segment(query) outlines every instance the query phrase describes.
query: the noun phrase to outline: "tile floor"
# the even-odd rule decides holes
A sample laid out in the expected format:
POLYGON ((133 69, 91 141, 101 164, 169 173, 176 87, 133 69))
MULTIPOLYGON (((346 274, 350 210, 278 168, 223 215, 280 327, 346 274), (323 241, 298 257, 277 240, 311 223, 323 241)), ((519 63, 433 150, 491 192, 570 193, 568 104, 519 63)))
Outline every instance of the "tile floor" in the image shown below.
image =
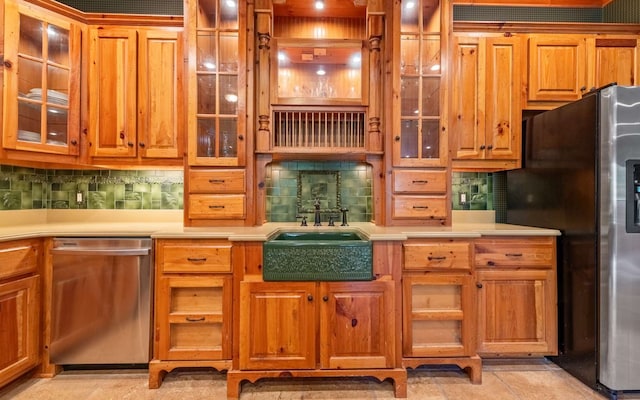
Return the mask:
MULTIPOLYGON (((472 385, 465 374, 455 367, 422 368, 409 371, 408 386, 408 399, 425 400, 599 400, 606 399, 584 385, 554 364, 545 359, 529 360, 485 360, 482 385, 472 385)), ((167 375, 161 387, 155 390, 148 390, 146 370, 110 370, 106 371, 65 371, 51 379, 23 379, 0 390, 0 399, 39 400, 168 399, 184 400, 199 399, 221 400, 226 398, 225 374, 213 371, 175 371, 167 375)), ((240 400, 342 399, 347 400, 394 399, 392 383, 385 381, 381 383, 371 378, 349 379, 298 379, 260 380, 255 384, 243 383, 240 400)), ((640 397, 624 395, 618 399, 640 399, 640 397)))

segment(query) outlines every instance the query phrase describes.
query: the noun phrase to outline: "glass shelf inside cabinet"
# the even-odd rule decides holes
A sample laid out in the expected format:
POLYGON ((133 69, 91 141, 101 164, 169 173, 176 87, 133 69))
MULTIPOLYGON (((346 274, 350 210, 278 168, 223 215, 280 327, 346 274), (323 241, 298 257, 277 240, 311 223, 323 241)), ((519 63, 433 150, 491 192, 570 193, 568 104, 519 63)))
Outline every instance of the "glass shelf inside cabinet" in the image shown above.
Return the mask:
POLYGON ((361 41, 305 41, 301 40, 293 41, 286 41, 280 40, 277 45, 277 103, 286 104, 362 104, 363 68, 363 45, 361 41))

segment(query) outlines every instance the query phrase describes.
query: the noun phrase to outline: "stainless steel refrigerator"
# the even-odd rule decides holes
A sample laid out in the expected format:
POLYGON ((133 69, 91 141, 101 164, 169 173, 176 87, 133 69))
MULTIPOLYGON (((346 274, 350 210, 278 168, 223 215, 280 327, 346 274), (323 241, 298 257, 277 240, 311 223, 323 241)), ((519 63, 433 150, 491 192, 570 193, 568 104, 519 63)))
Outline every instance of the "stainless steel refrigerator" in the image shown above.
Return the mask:
POLYGON ((507 223, 559 229, 562 233, 558 245, 558 301, 559 355, 551 359, 583 382, 613 398, 623 392, 640 390, 640 87, 626 87, 611 85, 587 94, 580 100, 526 119, 523 123, 523 168, 507 172, 507 223))

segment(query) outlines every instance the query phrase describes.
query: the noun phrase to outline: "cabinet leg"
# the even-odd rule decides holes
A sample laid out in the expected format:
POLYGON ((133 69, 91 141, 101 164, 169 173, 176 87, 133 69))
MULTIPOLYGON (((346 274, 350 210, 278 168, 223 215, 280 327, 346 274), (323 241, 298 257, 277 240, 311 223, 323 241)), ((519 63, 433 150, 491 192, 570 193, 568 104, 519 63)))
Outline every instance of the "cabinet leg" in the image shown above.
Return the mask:
POLYGON ((468 365, 463 368, 468 375, 472 384, 478 385, 482 383, 482 359, 478 356, 473 356, 468 360, 468 365))
POLYGON ((149 372, 149 389, 155 389, 159 388, 163 380, 167 373, 167 371, 156 361, 151 361, 148 366, 149 372))
POLYGON ((404 376, 397 375, 394 379, 394 394, 396 398, 407 398, 407 378, 406 369, 404 372, 404 376))
POLYGON ((239 399, 240 390, 240 386, 242 379, 237 377, 232 373, 227 372, 227 400, 234 400, 239 399))

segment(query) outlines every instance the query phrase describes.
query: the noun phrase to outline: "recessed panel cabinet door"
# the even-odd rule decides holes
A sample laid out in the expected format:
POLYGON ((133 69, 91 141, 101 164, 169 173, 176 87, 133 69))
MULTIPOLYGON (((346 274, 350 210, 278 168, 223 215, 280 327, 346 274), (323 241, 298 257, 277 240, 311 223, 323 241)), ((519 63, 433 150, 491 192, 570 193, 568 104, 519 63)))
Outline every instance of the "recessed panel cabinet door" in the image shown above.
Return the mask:
POLYGON ((181 32, 164 30, 140 30, 139 35, 138 74, 138 146, 142 157, 149 158, 174 158, 181 157, 184 106, 183 91, 183 41, 181 32))
POLYGON ((529 42, 528 101, 572 101, 580 99, 587 88, 587 64, 586 37, 581 35, 531 35, 529 42))
POLYGON ((137 153, 137 135, 136 130, 137 58, 137 33, 135 29, 119 29, 95 28, 90 30, 89 96, 90 140, 90 155, 96 157, 135 157, 137 153))
POLYGON ((317 301, 315 297, 316 285, 312 282, 240 282, 240 341, 239 345, 240 369, 312 369, 316 367, 316 341, 317 301))
POLYGON ((549 270, 521 270, 477 271, 478 337, 478 353, 482 355, 553 355, 557 354, 556 294, 555 271, 549 270))
POLYGON ((39 289, 40 276, 36 275, 0 285, 0 387, 9 382, 38 364, 39 356, 39 302, 40 298, 39 289))
POLYGON ((320 348, 321 368, 335 369, 362 368, 393 368, 395 359, 394 310, 394 281, 376 281, 374 282, 344 282, 322 283, 321 288, 320 348))
POLYGON ((638 76, 640 73, 640 40, 635 37, 612 37, 595 39, 596 66, 595 67, 595 86, 600 87, 614 82, 619 85, 630 86, 639 84, 638 76))

